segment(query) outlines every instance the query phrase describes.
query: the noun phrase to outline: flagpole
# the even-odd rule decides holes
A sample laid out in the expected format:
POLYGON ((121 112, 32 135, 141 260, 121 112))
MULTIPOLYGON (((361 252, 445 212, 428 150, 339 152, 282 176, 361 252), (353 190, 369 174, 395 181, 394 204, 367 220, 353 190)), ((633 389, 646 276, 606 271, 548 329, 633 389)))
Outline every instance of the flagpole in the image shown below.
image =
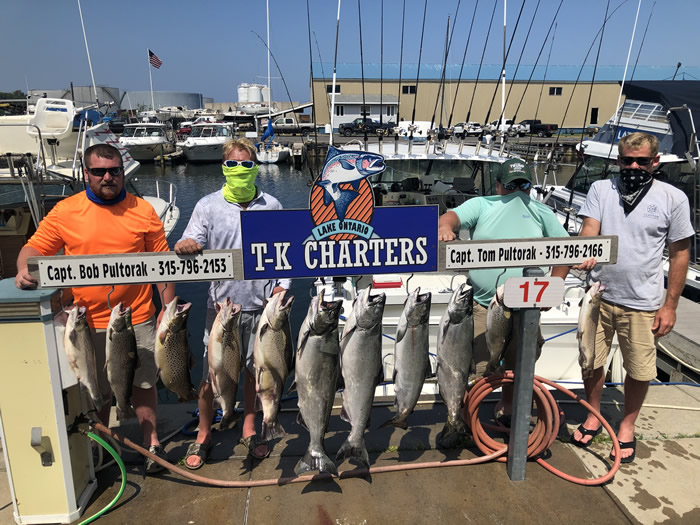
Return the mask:
POLYGON ((153 94, 152 81, 152 71, 150 59, 150 49, 147 49, 147 59, 149 70, 150 89, 152 102, 152 111, 156 112, 155 111, 154 98, 153 94))

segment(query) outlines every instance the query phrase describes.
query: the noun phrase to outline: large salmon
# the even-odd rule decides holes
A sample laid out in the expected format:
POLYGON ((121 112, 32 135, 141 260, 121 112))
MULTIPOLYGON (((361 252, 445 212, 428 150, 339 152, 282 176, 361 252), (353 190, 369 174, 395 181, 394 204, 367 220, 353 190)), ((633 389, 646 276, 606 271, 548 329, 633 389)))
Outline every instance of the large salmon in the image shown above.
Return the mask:
POLYGON ((194 359, 189 349, 188 343, 187 324, 191 303, 179 304, 176 296, 167 306, 157 331, 156 338, 155 360, 160 373, 160 377, 164 385, 178 396, 178 402, 195 400, 197 396, 190 378, 190 370, 194 364, 194 359))
POLYGON ((97 410, 103 407, 105 402, 98 386, 95 352, 90 330, 86 316, 87 309, 83 306, 75 305, 70 312, 68 317, 64 335, 64 347, 69 364, 80 383, 86 388, 97 410))
POLYGON ((226 302, 217 303, 217 315, 210 331, 207 351, 209 372, 214 393, 222 409, 223 414, 219 424, 219 429, 224 430, 233 427, 240 417, 235 410, 241 367, 241 342, 239 328, 241 305, 232 303, 227 297, 226 302))
POLYGON ((579 314, 578 323, 577 337, 579 345, 579 363, 581 367, 583 379, 587 379, 593 376, 595 356, 595 342, 600 310, 600 305, 605 287, 601 282, 594 282, 587 291, 582 301, 579 314))
POLYGON ((131 405, 132 389, 138 361, 136 339, 131 318, 132 311, 130 306, 124 307, 121 302, 112 309, 106 335, 106 362, 108 379, 116 399, 116 416, 119 421, 135 415, 131 405))

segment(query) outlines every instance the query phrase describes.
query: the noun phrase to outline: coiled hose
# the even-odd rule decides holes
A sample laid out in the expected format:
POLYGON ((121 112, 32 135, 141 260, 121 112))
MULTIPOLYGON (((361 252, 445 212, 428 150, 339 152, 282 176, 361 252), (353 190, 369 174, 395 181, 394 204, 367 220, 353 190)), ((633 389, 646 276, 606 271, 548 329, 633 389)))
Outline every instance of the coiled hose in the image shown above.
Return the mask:
POLYGON ((126 473, 125 466, 121 458, 113 448, 103 439, 92 432, 88 432, 86 436, 95 441, 105 449, 112 456, 119 466, 121 473, 121 485, 118 493, 112 501, 100 511, 89 518, 79 523, 79 525, 86 525, 96 520, 109 511, 115 505, 122 495, 126 486, 126 473))
MULTIPOLYGON (((528 458, 535 458, 538 463, 549 471, 565 480, 584 485, 599 485, 608 482, 618 470, 621 462, 619 443, 611 426, 591 405, 569 390, 539 376, 534 376, 534 397, 537 407, 537 422, 528 439, 528 458), (559 413, 556 401, 544 385, 548 385, 564 393, 584 406, 599 419, 612 438, 615 455, 614 465, 606 475, 593 479, 585 479, 573 477, 554 468, 540 457, 557 438, 559 426, 559 413)), ((508 445, 497 442, 487 435, 478 417, 480 404, 489 393, 505 384, 513 382, 513 371, 508 371, 503 375, 490 376, 477 382, 470 392, 467 412, 474 439, 483 456, 471 459, 415 463, 380 467, 362 468, 339 472, 337 477, 341 479, 363 477, 378 473, 471 465, 483 463, 493 460, 506 461, 508 445)), ((329 473, 259 480, 241 481, 219 480, 200 476, 173 465, 126 438, 121 437, 102 424, 96 422, 95 427, 103 433, 121 442, 173 472, 193 481, 212 486, 235 488, 247 488, 305 482, 336 477, 329 473)), ((504 427, 496 427, 486 424, 487 428, 504 431, 504 427)))

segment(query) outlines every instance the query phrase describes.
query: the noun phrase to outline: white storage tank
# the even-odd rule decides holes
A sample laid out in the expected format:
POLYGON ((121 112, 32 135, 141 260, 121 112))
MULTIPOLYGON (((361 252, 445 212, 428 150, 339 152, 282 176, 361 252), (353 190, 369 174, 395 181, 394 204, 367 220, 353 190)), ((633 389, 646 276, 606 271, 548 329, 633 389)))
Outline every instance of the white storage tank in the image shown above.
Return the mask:
POLYGON ((257 84, 250 84, 248 87, 248 102, 253 103, 258 103, 262 102, 262 94, 261 90, 262 86, 257 84))
POLYGON ((249 84, 245 83, 239 85, 237 90, 238 100, 239 103, 247 103, 249 100, 248 95, 249 97, 248 92, 249 84))
POLYGON ((270 102, 270 90, 268 86, 263 86, 261 90, 262 91, 262 95, 263 101, 269 104, 270 102))

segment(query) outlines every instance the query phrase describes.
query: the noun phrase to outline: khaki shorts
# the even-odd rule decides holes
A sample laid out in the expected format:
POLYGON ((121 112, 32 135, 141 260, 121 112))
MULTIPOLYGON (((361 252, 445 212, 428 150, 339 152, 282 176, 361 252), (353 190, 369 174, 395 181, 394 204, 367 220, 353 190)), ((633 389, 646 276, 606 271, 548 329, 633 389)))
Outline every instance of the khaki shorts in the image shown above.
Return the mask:
MULTIPOLYGON (((490 356, 487 344, 486 335, 486 324, 488 309, 474 301, 473 306, 474 330, 473 350, 474 370, 474 375, 470 376, 470 380, 479 379, 485 375, 490 356)), ((514 370, 516 362, 516 354, 518 342, 518 334, 520 318, 520 311, 516 309, 513 313, 513 325, 510 341, 504 353, 503 360, 503 368, 506 370, 514 370)), ((538 340, 536 354, 536 358, 539 359, 544 341, 541 331, 538 326, 538 340)))
MULTIPOLYGON (((254 375, 254 345, 257 332, 258 323, 262 314, 262 309, 255 311, 242 311, 240 316, 239 329, 241 340, 242 349, 247 350, 242 357, 243 365, 254 375)), ((208 359, 208 347, 209 335, 217 314, 215 309, 207 309, 205 329, 203 340, 204 348, 202 362, 203 370, 201 383, 210 383, 208 359)))
POLYGON ((651 329, 656 315, 656 311, 642 311, 601 301, 600 316, 596 336, 594 369, 605 367, 614 334, 617 333, 620 348, 623 358, 623 365, 628 374, 634 379, 640 381, 651 381, 657 377, 655 337, 651 329))
MULTIPOLYGON (((140 388, 147 389, 155 386, 157 382, 157 369, 154 355, 156 331, 156 318, 152 317, 148 321, 134 326, 139 364, 135 372, 133 385, 140 388)), ((111 395, 111 389, 108 379, 105 365, 106 359, 106 329, 95 329, 92 334, 92 338, 95 348, 98 382, 101 393, 107 398, 111 395)))

